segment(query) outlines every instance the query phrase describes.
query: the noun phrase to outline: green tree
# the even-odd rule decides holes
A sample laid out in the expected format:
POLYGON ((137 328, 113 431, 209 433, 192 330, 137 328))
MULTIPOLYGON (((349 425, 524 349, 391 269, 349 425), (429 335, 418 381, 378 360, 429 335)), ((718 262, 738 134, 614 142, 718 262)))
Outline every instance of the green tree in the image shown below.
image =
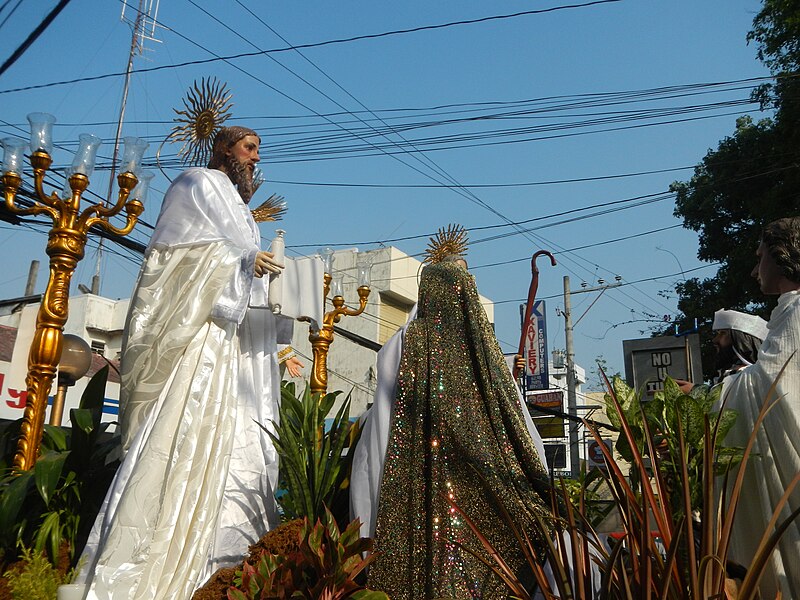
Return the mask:
POLYGON ((767 0, 755 18, 747 40, 758 44, 758 57, 771 71, 775 82, 758 87, 753 95, 773 116, 756 121, 747 116, 738 118, 735 131, 706 154, 689 181, 675 183, 670 187, 676 194, 675 215, 684 220, 684 226, 699 233, 699 259, 720 264, 716 276, 704 279, 692 278, 677 285, 680 330, 690 329, 697 317, 703 342, 703 367, 707 379, 713 375, 713 348, 710 343, 710 327, 714 312, 721 308, 751 311, 768 318, 776 299, 764 297, 750 274, 755 263, 755 254, 763 226, 775 219, 800 214, 800 40, 800 0, 767 0))

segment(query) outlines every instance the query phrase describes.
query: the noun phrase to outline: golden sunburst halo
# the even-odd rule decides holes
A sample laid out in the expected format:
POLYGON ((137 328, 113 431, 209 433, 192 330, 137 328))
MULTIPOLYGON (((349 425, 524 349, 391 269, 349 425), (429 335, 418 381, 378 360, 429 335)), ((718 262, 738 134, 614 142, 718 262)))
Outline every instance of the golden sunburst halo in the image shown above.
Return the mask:
POLYGON ((184 166, 206 165, 211 155, 214 137, 223 124, 231 115, 230 110, 232 106, 231 95, 226 83, 220 82, 215 78, 202 78, 199 84, 196 79, 182 100, 185 110, 173 109, 178 116, 174 119, 176 123, 167 139, 183 143, 177 155, 184 166))
POLYGON ((456 224, 451 224, 446 228, 440 228, 435 236, 431 236, 426 252, 425 262, 432 264, 440 262, 445 258, 452 255, 459 256, 465 255, 468 247, 468 239, 466 230, 460 225, 456 224))

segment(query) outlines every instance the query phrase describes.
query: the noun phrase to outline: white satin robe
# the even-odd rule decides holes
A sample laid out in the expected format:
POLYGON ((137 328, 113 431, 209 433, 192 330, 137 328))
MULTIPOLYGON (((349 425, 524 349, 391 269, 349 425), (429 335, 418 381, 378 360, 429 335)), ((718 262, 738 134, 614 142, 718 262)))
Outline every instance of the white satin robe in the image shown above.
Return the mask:
MULTIPOLYGON (((800 292, 792 291, 781 295, 768 323, 768 336, 763 340, 756 363, 724 379, 721 395, 727 402, 727 406, 739 412, 737 421, 726 439, 726 445, 745 446, 768 392, 781 369, 789 361, 771 400, 780 399, 767 415, 760 429, 748 464, 732 533, 731 558, 748 567, 766 529, 774 509, 790 482, 800 471, 800 351, 800 292)), ((782 537, 770 561, 759 587, 765 598, 775 598, 776 590, 781 590, 784 598, 800 598, 800 520, 795 520, 782 537)), ((800 491, 796 487, 789 504, 792 510, 800 507, 800 491)), ((781 522, 790 510, 784 509, 781 522)))
POLYGON ((168 189, 131 304, 122 359, 121 428, 125 458, 106 498, 85 551, 78 581, 87 584, 85 599, 187 599, 217 568, 238 563, 250 545, 279 521, 272 489, 277 484, 278 457, 268 437, 255 423, 268 424, 277 417, 279 378, 276 354, 276 317, 266 308, 268 278, 254 278, 254 259, 261 239, 256 225, 229 178, 220 171, 197 168, 182 173, 168 189))

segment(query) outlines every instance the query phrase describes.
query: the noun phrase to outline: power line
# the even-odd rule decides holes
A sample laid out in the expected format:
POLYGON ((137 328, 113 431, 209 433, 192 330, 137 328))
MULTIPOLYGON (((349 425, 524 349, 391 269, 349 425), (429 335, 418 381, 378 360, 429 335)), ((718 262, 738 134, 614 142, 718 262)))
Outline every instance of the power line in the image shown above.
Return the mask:
MULTIPOLYGON (((473 143, 467 143, 476 140, 480 140, 480 136, 471 136, 467 139, 455 140, 431 139, 424 141, 425 151, 443 151, 464 148, 474 148, 533 142, 620 131, 633 130, 671 124, 685 123, 729 116, 739 116, 750 113, 761 112, 760 108, 746 111, 732 111, 716 114, 658 121, 658 122, 603 128, 584 131, 546 135, 541 135, 496 141, 477 141, 473 143)), ((363 148, 355 147, 338 147, 332 150, 323 150, 296 151, 292 153, 285 153, 281 156, 270 156, 270 163, 275 164, 305 162, 313 162, 335 158, 363 158, 376 155, 363 148)), ((508 134, 497 134, 497 137, 510 137, 522 135, 518 133, 508 134)), ((383 153, 397 153, 393 151, 378 147, 383 153)), ((408 152, 404 148, 396 152, 408 152)))
MULTIPOLYGON (((133 70, 132 73, 144 73, 195 65, 207 64, 219 61, 228 61, 242 58, 289 51, 319 47, 414 33, 460 26, 521 17, 606 4, 621 2, 623 0, 595 0, 580 4, 572 4, 501 15, 496 15, 468 20, 454 21, 440 24, 420 26, 416 27, 362 35, 291 46, 280 48, 250 52, 171 64, 133 70)), ((117 72, 100 75, 28 86, 4 90, 0 90, 0 94, 31 90, 122 76, 125 72, 117 72)), ((60 0, 65 3, 70 0, 60 0)), ((173 30, 164 26, 168 30, 173 30)))
MULTIPOLYGON (((686 166, 618 174, 528 182, 500 183, 472 184, 464 184, 458 187, 471 188, 503 188, 539 186, 586 182, 618 179, 681 171, 692 169, 697 165, 686 166)), ((457 187, 447 184, 376 184, 364 183, 292 181, 271 179, 266 179, 265 182, 273 184, 321 187, 337 187, 383 189, 431 189, 457 187)))
MULTIPOLYGON (((22 0, 17 0, 17 2, 15 5, 5 17, 1 23, 0 21, 0 30, 2 28, 14 13, 18 9, 22 2, 22 0)), ((11 0, 7 0, 0 8, 0 15, 10 3, 11 0)))
MULTIPOLYGON (((678 228, 683 227, 682 223, 670 226, 664 227, 626 236, 580 246, 563 251, 568 252, 581 250, 596 247, 628 240, 678 228)), ((470 266, 470 270, 475 270, 483 268, 493 267, 520 262, 527 262, 531 260, 531 256, 527 256, 519 258, 473 266, 470 266)), ((559 251, 553 254, 558 255, 559 251)))
MULTIPOLYGON (((714 262, 691 269, 688 269, 681 272, 639 279, 634 281, 626 282, 621 283, 618 287, 624 287, 641 283, 676 277, 686 273, 689 273, 712 267, 722 265, 718 262, 714 262)), ((511 303, 517 303, 524 302, 525 298, 495 301, 494 300, 494 305, 511 303)), ((561 298, 562 294, 557 294, 538 298, 542 300, 549 299, 561 298)))
POLYGON ((59 0, 58 4, 52 9, 29 35, 2 65, 0 65, 0 77, 9 68, 13 65, 47 28, 58 15, 66 6, 71 0, 59 0))
MULTIPOLYGON (((611 106, 636 102, 669 99, 704 94, 756 89, 764 81, 788 79, 799 77, 800 75, 789 74, 778 76, 771 75, 744 79, 680 84, 651 88, 559 95, 513 100, 500 100, 454 103, 425 107, 397 107, 373 110, 351 111, 345 109, 339 112, 321 113, 321 117, 353 116, 361 112, 372 113, 418 113, 424 111, 438 111, 455 108, 460 110, 444 112, 447 114, 483 111, 496 107, 508 107, 541 106, 537 111, 526 110, 524 113, 551 112, 555 109, 581 109, 611 106), (564 102, 559 105, 553 102, 564 102), (725 86, 735 86, 726 89, 725 86)), ((257 119, 285 120, 308 119, 312 115, 276 115, 266 116, 251 115, 247 116, 232 116, 231 120, 252 122, 257 119)), ((53 126, 68 128, 93 125, 98 126, 115 125, 112 121, 79 123, 58 122, 53 126)), ((171 120, 145 120, 128 121, 132 124, 155 125, 160 124, 171 125, 175 122, 171 120)), ((262 128, 262 130, 273 132, 282 129, 292 129, 309 125, 294 125, 262 128)), ((377 117, 381 120, 389 120, 406 118, 402 116, 393 117, 387 116, 377 117)), ((504 113, 489 113, 489 118, 502 118, 504 113)))

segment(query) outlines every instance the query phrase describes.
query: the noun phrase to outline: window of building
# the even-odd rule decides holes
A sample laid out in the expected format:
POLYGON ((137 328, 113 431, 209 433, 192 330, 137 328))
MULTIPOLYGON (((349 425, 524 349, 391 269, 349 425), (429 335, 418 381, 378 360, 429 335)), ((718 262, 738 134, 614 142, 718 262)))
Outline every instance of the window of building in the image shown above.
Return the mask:
POLYGON ((399 302, 385 295, 381 295, 380 312, 380 323, 379 328, 378 343, 383 344, 401 327, 406 323, 409 314, 413 305, 399 302))

